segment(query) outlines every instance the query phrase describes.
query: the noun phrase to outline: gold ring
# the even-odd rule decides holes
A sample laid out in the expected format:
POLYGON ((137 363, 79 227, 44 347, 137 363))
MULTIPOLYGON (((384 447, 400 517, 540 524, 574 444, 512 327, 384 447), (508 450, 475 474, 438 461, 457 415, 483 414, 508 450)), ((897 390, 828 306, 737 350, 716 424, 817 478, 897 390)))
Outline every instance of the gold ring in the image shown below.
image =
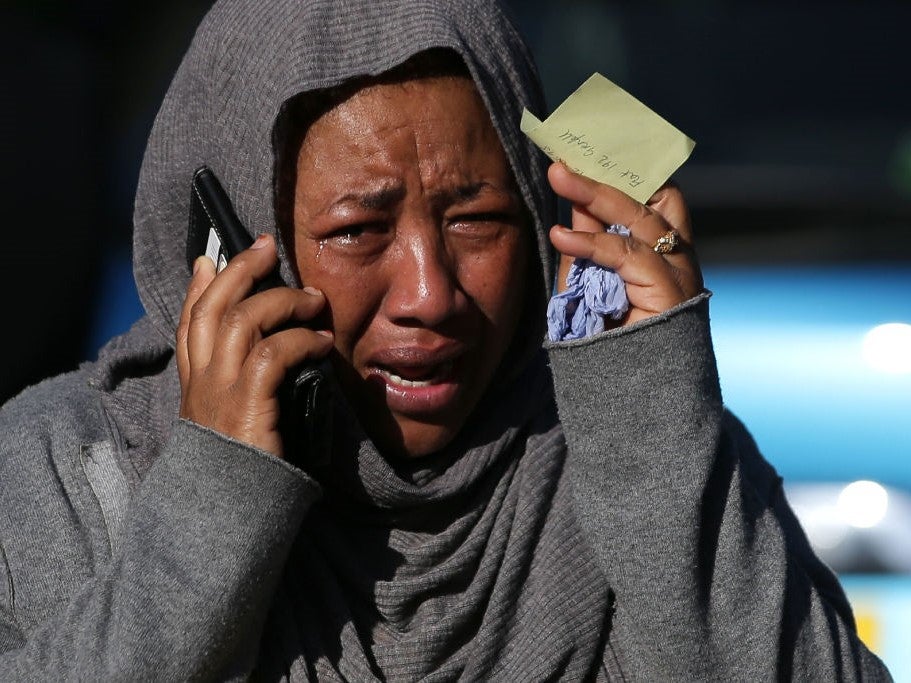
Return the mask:
POLYGON ((672 252, 676 249, 680 242, 680 234, 672 228, 659 238, 652 248, 657 254, 667 254, 672 252))

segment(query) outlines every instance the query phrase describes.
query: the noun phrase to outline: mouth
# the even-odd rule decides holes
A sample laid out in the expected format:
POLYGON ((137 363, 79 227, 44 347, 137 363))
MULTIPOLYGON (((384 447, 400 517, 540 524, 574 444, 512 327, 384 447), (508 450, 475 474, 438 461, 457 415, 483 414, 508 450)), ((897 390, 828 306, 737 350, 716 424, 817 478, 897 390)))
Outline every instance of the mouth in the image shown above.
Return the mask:
POLYGON ((404 388, 421 388, 434 386, 448 381, 452 379, 454 364, 451 360, 428 366, 397 366, 391 367, 378 365, 373 368, 387 383, 404 388))
POLYGON ((393 412, 414 417, 435 415, 452 408, 461 392, 464 381, 462 369, 463 349, 454 347, 442 349, 428 350, 412 347, 387 350, 372 358, 367 369, 368 379, 382 384, 386 404, 393 412))

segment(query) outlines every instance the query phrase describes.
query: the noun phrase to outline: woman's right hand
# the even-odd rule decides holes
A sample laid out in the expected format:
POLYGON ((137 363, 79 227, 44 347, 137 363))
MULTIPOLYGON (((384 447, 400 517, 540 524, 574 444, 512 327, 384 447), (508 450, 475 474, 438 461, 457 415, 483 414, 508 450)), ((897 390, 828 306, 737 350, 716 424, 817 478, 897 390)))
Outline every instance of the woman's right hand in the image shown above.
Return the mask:
POLYGON ((180 416, 230 437, 281 457, 284 448, 278 426, 280 413, 278 390, 288 371, 301 362, 325 357, 333 347, 332 331, 296 326, 269 333, 285 323, 304 323, 314 318, 325 307, 325 298, 319 290, 278 287, 248 296, 255 283, 270 273, 278 263, 274 240, 270 235, 261 235, 251 247, 233 259, 221 273, 216 274, 214 264, 207 256, 197 259, 184 303, 177 331, 177 360, 181 389, 180 416))

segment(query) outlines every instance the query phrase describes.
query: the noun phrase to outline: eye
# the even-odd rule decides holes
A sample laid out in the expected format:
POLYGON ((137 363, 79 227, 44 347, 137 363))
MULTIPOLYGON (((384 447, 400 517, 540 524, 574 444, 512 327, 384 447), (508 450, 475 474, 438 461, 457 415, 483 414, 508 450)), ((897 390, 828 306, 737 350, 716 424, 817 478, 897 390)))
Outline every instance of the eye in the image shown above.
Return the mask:
POLYGON ((505 223, 510 222, 514 218, 511 214, 504 212, 477 212, 475 213, 470 213, 460 216, 459 219, 468 222, 476 222, 481 223, 496 222, 505 223))
POLYGON ((458 214, 451 218, 448 224, 448 229, 458 234, 478 239, 491 238, 495 237, 518 223, 517 215, 509 211, 479 211, 458 214))
POLYGON ((337 247, 350 250, 368 250, 380 247, 388 235, 388 227, 385 223, 378 221, 355 223, 341 226, 331 231, 325 238, 337 247))

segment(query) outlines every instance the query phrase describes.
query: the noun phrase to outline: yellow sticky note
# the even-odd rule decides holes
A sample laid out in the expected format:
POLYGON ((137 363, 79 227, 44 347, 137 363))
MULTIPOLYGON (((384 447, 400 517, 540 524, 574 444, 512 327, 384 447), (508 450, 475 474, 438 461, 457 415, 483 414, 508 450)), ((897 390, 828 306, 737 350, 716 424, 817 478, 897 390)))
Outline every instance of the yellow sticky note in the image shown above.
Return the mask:
POLYGON ((571 169, 583 175, 621 190, 643 203, 683 164, 695 147, 695 142, 621 88, 596 72, 572 94, 543 122, 527 110, 523 111, 520 128, 550 159, 563 161, 571 169))

